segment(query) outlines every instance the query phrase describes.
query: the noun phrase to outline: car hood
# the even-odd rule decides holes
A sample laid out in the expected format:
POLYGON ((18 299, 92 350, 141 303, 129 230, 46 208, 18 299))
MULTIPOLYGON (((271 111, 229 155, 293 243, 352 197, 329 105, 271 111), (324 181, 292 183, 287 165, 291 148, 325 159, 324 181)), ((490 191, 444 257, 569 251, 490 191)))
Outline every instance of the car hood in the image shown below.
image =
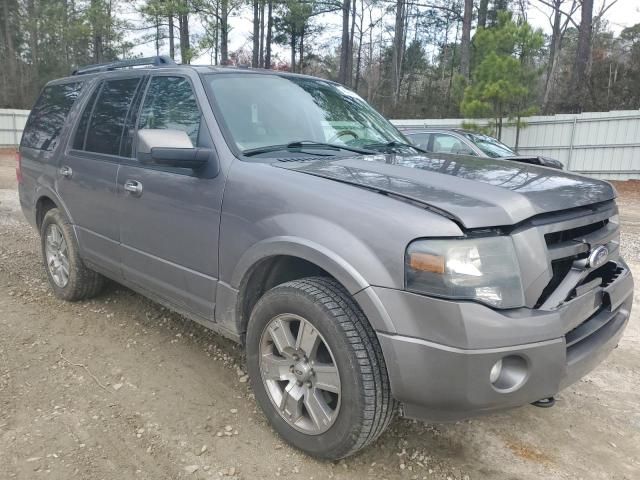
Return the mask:
POLYGON ((272 164, 277 167, 367 188, 415 201, 451 217, 465 228, 475 228, 513 225, 536 215, 607 201, 616 197, 616 191, 609 183, 549 168, 542 167, 495 159, 483 159, 448 155, 444 158, 415 155, 384 155, 357 156, 328 160, 283 161, 272 164))

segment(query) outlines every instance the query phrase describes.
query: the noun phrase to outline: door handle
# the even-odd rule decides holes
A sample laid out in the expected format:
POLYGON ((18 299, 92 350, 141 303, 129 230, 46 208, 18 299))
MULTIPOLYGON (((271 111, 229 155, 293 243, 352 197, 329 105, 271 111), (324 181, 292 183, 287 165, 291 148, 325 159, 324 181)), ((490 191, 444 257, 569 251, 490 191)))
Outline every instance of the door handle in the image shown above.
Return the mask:
POLYGON ((69 178, 71 178, 73 174, 71 167, 67 166, 62 166, 59 170, 59 174, 64 177, 69 178))
POLYGON ((143 190, 143 186, 141 185, 143 184, 138 181, 134 180, 127 180, 124 185, 124 190, 131 193, 132 194, 137 195, 141 195, 143 190))

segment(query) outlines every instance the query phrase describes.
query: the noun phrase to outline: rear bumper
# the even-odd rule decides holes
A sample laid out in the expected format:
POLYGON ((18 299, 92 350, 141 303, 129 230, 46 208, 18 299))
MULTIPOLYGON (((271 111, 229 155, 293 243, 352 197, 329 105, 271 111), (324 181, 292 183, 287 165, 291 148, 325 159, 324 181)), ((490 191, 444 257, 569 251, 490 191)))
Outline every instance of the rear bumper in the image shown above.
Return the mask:
MULTIPOLYGON (((515 317, 480 306, 452 302, 451 317, 434 318, 434 313, 442 312, 444 301, 427 297, 411 298, 411 302, 418 300, 422 307, 421 321, 425 327, 423 338, 401 334, 400 330, 405 322, 399 321, 400 327, 396 333, 377 333, 385 358, 394 397, 403 404, 403 414, 408 417, 432 421, 453 421, 477 415, 524 405, 555 394, 578 380, 598 365, 617 345, 628 322, 633 296, 633 280, 627 267, 623 274, 612 284, 598 292, 590 292, 569 302, 557 310, 544 312, 531 310, 528 316, 521 310, 515 317), (504 357, 517 358, 519 380, 510 387, 492 385, 490 378, 491 368, 504 357), (448 345, 431 340, 427 332, 437 327, 440 322, 457 324, 459 341, 466 343, 461 347, 448 345), (478 323, 497 334, 493 337, 497 346, 486 346, 489 339, 486 335, 478 338, 475 346, 473 335, 479 328, 478 323), (534 341, 508 343, 510 336, 515 340, 526 338, 534 341), (535 328, 521 330, 518 326, 522 321, 535 328), (532 339, 535 330, 539 339, 532 339)), ((390 318, 396 323, 394 312, 389 310, 390 318)), ((398 291, 396 295, 403 297, 410 294, 398 291)), ((404 304, 399 297, 395 305, 404 304)), ((410 308, 416 314, 415 304, 410 308)))

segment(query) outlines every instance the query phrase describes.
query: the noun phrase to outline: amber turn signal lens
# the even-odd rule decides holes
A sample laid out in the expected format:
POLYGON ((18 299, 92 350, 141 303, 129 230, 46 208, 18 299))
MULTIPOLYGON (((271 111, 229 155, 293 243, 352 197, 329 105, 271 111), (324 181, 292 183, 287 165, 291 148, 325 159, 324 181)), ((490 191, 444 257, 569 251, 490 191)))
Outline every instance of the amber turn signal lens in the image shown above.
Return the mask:
POLYGON ((421 252, 415 252, 410 254, 409 255, 409 266, 413 269, 418 271, 433 272, 431 273, 443 274, 445 270, 445 261, 444 257, 429 254, 421 252))

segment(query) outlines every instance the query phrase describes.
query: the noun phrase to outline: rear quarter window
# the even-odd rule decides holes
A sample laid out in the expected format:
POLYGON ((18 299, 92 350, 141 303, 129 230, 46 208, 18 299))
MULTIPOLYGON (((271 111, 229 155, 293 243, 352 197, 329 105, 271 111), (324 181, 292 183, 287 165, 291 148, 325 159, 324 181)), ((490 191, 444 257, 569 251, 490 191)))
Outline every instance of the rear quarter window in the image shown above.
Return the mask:
POLYGON ((36 149, 50 151, 54 150, 58 144, 60 135, 68 114, 79 95, 82 87, 82 81, 48 86, 44 88, 30 114, 22 137, 21 146, 36 149))

